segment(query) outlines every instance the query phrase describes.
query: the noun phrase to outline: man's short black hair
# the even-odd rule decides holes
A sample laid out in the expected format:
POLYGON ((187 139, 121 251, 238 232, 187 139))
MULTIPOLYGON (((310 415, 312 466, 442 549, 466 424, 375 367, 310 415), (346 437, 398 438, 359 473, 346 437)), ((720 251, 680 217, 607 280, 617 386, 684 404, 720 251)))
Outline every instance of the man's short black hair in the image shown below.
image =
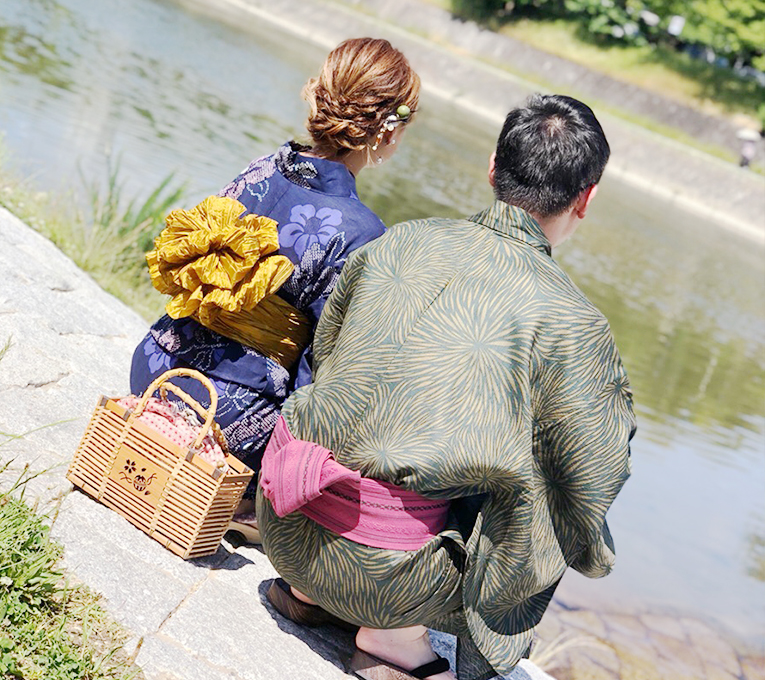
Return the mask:
POLYGON ((599 181, 609 157, 610 149, 601 126, 590 108, 581 102, 568 96, 535 94, 528 99, 525 106, 514 109, 507 116, 497 144, 495 166, 495 198, 543 217, 555 216, 565 211, 583 190, 599 181))

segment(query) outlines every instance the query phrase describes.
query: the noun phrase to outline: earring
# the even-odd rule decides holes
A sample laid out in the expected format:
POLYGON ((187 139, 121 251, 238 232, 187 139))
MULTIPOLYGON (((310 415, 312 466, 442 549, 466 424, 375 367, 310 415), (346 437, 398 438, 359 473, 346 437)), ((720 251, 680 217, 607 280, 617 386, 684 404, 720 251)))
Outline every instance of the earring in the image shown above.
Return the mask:
POLYGON ((381 164, 383 163, 383 158, 379 156, 376 159, 376 164, 380 165, 381 164))
POLYGON ((385 132, 392 132, 401 120, 397 113, 392 113, 384 121, 376 139, 374 146, 372 146, 372 150, 376 151, 379 146, 382 142, 383 136, 385 132))
POLYGON ((378 148, 382 142, 385 129, 383 129, 385 128, 381 129, 377 136, 374 145, 370 148, 372 148, 372 151, 377 151, 378 148))

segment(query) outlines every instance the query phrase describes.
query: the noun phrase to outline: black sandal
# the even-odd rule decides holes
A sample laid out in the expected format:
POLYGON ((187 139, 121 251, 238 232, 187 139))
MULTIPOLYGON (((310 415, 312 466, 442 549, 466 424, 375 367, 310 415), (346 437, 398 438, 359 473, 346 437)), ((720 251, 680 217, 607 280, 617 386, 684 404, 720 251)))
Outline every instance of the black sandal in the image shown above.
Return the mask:
POLYGON ((288 583, 280 578, 273 581, 266 594, 268 600, 280 614, 298 624, 310 627, 314 627, 331 624, 349 632, 357 632, 359 627, 334 615, 317 605, 311 605, 295 597, 288 583))
POLYGON ((357 650, 350 661, 349 670, 364 680, 421 680, 435 674, 450 671, 450 666, 448 660, 440 656, 435 660, 408 671, 400 667, 361 650, 357 650))

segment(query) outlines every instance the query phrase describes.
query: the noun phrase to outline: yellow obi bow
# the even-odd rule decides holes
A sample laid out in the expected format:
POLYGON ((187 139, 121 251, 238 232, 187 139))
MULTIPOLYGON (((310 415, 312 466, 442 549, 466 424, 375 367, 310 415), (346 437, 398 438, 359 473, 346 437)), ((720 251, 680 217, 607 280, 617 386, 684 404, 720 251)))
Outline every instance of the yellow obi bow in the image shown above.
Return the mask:
POLYGON ((165 309, 172 318, 193 317, 207 328, 252 347, 289 368, 310 340, 310 321, 299 311, 274 294, 292 273, 294 266, 288 258, 273 253, 278 250, 277 223, 269 218, 256 215, 239 216, 246 210, 243 204, 231 198, 210 196, 191 210, 174 210, 166 217, 166 226, 155 241, 155 249, 146 255, 153 286, 161 292, 172 296, 165 309))

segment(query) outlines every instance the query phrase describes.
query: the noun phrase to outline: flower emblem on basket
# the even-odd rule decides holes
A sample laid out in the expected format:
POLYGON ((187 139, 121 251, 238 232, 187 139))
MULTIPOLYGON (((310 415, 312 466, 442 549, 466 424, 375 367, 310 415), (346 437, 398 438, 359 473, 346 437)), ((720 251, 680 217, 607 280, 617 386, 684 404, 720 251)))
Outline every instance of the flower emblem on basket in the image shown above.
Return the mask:
POLYGON ((145 474, 146 468, 142 467, 138 473, 132 476, 137 470, 136 461, 126 460, 126 464, 120 474, 122 480, 131 484, 135 490, 146 495, 151 494, 148 488, 157 475, 152 473, 148 478, 145 474))
POLYGON ((191 210, 175 209, 168 214, 165 227, 155 242, 155 249, 146 255, 152 281, 156 289, 172 298, 165 309, 172 318, 193 317, 208 327, 224 312, 236 312, 252 309, 265 297, 275 292, 292 273, 293 266, 289 259, 276 253, 279 247, 277 225, 269 218, 253 214, 243 215, 247 208, 233 198, 210 196, 191 210))

